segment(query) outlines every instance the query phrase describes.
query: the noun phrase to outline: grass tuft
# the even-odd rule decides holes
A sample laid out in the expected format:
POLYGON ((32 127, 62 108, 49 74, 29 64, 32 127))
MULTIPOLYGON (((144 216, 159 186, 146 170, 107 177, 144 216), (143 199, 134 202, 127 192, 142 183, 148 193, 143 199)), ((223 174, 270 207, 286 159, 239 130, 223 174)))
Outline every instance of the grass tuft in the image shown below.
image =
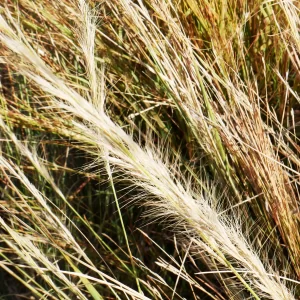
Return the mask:
POLYGON ((0 296, 33 299, 230 299, 298 299, 300 295, 299 167, 300 73, 299 5, 294 1, 284 1, 182 0, 144 0, 80 1, 8 0, 0 6, 0 169, 1 175, 0 196, 1 277, 8 276, 17 289, 4 284, 0 296))

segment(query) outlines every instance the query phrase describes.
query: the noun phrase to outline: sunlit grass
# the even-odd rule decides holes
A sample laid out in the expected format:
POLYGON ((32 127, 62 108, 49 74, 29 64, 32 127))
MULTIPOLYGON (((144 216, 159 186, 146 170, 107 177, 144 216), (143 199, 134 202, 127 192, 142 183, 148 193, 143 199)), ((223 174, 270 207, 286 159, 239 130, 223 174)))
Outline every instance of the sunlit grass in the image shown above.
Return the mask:
POLYGON ((243 299, 297 299, 299 295, 300 266, 299 197, 299 91, 300 71, 299 6, 296 2, 280 1, 253 1, 243 2, 219 0, 145 1, 116 0, 104 2, 22 0, 17 3, 13 0, 0 5, 0 58, 1 80, 0 110, 1 154, 0 159, 1 181, 1 269, 16 283, 17 291, 4 284, 3 293, 43 299, 243 299))

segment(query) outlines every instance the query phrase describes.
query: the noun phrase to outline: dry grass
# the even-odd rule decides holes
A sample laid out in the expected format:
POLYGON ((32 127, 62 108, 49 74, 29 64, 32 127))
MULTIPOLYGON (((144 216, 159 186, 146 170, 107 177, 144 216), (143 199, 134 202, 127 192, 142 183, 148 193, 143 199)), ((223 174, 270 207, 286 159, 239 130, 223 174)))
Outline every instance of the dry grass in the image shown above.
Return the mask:
POLYGON ((2 268, 21 282, 36 298, 73 299, 131 298, 136 299, 210 298, 217 299, 294 299, 299 298, 300 260, 299 203, 299 50, 299 5, 294 2, 251 1, 247 3, 232 1, 141 1, 115 0, 100 4, 90 3, 90 7, 82 0, 76 3, 65 0, 58 3, 22 0, 17 7, 12 1, 0 6, 0 25, 2 84, 0 129, 3 139, 0 164, 3 180, 1 210, 2 268), (145 229, 130 231, 142 204, 147 219, 145 229), (75 173, 81 184, 74 189, 72 181, 67 178, 75 173), (114 207, 110 213, 99 201, 114 207), (173 233, 173 238, 165 239, 164 232, 173 233), (102 194, 93 195, 95 188, 102 194))

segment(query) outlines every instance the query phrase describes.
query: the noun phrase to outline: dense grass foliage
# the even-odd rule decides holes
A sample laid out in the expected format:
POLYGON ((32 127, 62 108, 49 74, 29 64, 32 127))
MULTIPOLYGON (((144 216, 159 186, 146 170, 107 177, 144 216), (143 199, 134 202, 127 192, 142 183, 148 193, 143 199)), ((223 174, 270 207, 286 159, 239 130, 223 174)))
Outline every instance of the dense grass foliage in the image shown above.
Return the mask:
POLYGON ((300 55, 300 5, 298 1, 226 0, 112 0, 108 1, 60 0, 7 0, 0 4, 0 231, 0 294, 3 299, 163 299, 300 299, 300 213, 299 193, 300 55))

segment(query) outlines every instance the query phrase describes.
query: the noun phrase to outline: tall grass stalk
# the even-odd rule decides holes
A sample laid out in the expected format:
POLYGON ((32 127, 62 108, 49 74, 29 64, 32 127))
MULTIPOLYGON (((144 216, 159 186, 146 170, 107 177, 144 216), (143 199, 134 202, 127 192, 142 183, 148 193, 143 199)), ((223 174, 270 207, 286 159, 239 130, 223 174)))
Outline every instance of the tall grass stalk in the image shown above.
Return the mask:
MULTIPOLYGON (((5 185, 1 190, 4 201, 0 206, 4 214, 0 221, 4 263, 0 265, 38 297, 58 299, 104 299, 108 297, 142 299, 183 299, 186 294, 196 299, 204 295, 213 299, 297 299, 300 274, 299 192, 298 117, 294 115, 300 101, 297 89, 299 85, 299 6, 283 1, 276 3, 252 1, 247 4, 233 1, 148 1, 113 0, 91 8, 82 0, 76 3, 65 0, 59 5, 67 20, 59 18, 55 5, 40 1, 41 7, 30 1, 21 2, 24 11, 10 3, 7 7, 0 6, 1 63, 9 80, 3 82, 0 127, 5 142, 1 148, 0 166, 5 185), (113 194, 109 205, 116 204, 117 220, 113 215, 108 225, 121 234, 109 230, 110 237, 106 234, 96 215, 108 210, 100 208, 92 195, 93 187, 86 191, 87 203, 78 198, 87 183, 80 186, 69 199, 65 194, 67 179, 60 184, 49 167, 65 156, 64 178, 68 176, 69 149, 78 149, 87 163, 76 165, 89 178, 104 178, 103 185, 108 181, 113 194), (166 258, 151 257, 165 271, 165 280, 158 274, 153 264, 147 263, 146 246, 129 235, 132 214, 123 215, 128 203, 137 209, 142 203, 149 227, 153 223, 176 236, 172 244, 179 263, 167 251, 171 241, 164 241, 158 234, 160 254, 166 258), (54 158, 43 146, 34 148, 32 141, 38 140, 38 131, 56 137, 54 158), (44 24, 31 24, 29 32, 23 27, 30 21, 17 21, 13 14, 36 15, 44 24), (49 29, 51 42, 48 46, 43 40, 49 29), (38 37, 42 31, 40 43, 29 36, 31 31, 38 37), (62 154, 59 138, 67 152, 62 154), (63 38, 67 46, 57 40, 58 35, 63 38), (124 197, 125 208, 119 204, 124 197), (40 147, 45 158, 39 157, 40 147), (101 249, 93 247, 94 240, 101 249)), ((148 245, 158 244, 145 235, 148 245)), ((77 159, 75 151, 71 156, 77 159)))

